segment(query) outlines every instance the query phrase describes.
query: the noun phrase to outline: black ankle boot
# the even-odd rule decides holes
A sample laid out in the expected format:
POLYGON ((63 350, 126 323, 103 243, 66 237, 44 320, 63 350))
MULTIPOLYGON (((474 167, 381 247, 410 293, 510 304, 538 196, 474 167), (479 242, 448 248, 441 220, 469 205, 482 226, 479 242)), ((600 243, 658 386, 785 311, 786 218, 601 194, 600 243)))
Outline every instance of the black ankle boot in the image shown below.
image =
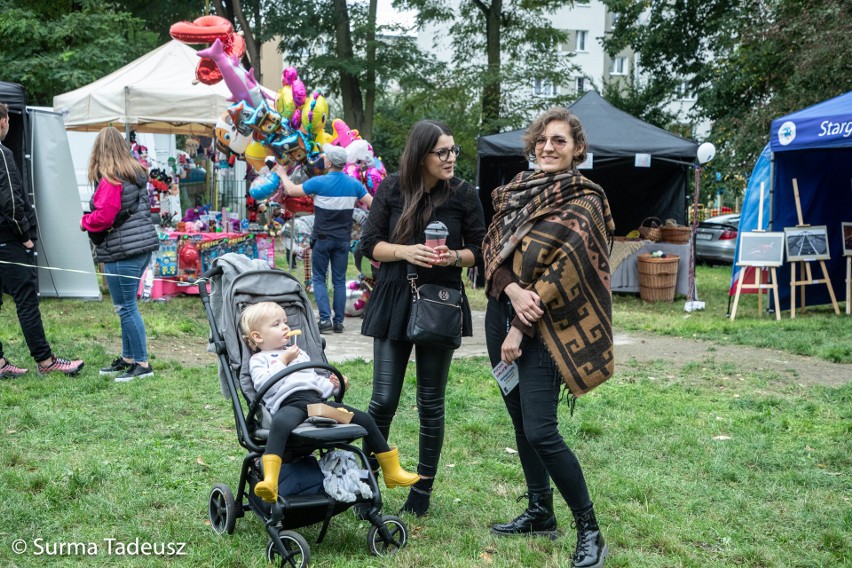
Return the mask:
POLYGON ((577 546, 572 561, 572 568, 602 568, 608 551, 595 516, 594 509, 591 508, 582 513, 574 513, 574 518, 577 531, 577 546))
POLYGON ((491 527, 491 533, 500 536, 526 535, 537 536, 545 536, 554 540, 557 535, 557 524, 553 509, 553 490, 546 493, 531 493, 520 496, 519 502, 524 496, 528 496, 528 508, 520 515, 510 522, 503 524, 496 524, 491 527))
POLYGON ((421 478, 415 485, 411 486, 407 500, 401 509, 399 514, 406 513, 414 514, 417 517, 425 516, 428 511, 434 478, 421 478))

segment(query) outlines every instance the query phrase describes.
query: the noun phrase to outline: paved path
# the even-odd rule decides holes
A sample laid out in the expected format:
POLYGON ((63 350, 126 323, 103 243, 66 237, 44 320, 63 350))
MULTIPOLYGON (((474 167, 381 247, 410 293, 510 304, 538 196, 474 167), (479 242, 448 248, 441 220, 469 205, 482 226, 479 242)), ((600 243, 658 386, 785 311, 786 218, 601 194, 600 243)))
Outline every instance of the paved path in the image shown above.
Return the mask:
MULTIPOLYGON (((714 361, 718 363, 732 363, 742 370, 771 370, 794 383, 839 386, 852 382, 852 364, 836 364, 814 358, 794 355, 776 350, 658 335, 651 333, 615 331, 616 367, 634 359, 639 362, 658 360, 670 361, 674 365, 681 366, 688 363, 714 361)), ((327 342, 326 355, 332 363, 361 358, 367 361, 372 361, 372 339, 360 334, 360 319, 347 318, 345 333, 324 335, 327 342)), ((170 340, 149 339, 149 351, 158 354, 158 358, 179 360, 182 365, 203 366, 211 363, 211 355, 206 352, 206 340, 200 337, 178 343, 170 340)), ((473 312, 474 337, 465 337, 456 355, 462 357, 487 357, 484 335, 484 312, 473 312)))

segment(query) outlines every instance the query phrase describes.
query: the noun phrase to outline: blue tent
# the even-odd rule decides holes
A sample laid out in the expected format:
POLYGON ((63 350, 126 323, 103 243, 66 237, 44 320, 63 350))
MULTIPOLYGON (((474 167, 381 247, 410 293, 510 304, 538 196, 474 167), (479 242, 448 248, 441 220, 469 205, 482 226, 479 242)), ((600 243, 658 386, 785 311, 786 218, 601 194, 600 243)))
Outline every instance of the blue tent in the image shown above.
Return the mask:
MULTIPOLYGON (((845 264, 841 223, 852 221, 852 90, 842 95, 775 120, 771 124, 770 142, 764 149, 755 166, 745 194, 739 228, 740 233, 760 229, 779 231, 798 224, 793 185, 793 178, 797 180, 804 224, 827 226, 831 260, 826 262, 836 297, 840 301, 844 300, 845 280, 845 264), (763 227, 757 226, 761 181, 765 184, 763 227)), ((790 264, 785 264, 778 270, 780 309, 788 309, 790 302, 790 264)), ((831 303, 826 285, 806 286, 807 306, 831 303)), ((740 267, 733 266, 732 284, 736 279, 740 267)), ((816 264, 813 278, 822 278, 821 272, 816 264)))

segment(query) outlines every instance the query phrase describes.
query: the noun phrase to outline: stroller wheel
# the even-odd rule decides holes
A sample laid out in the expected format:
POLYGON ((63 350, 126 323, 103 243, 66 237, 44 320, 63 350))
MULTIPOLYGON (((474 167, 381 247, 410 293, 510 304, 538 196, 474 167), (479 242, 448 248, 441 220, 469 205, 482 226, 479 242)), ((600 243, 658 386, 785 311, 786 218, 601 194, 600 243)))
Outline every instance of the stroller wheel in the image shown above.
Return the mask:
POLYGON ((210 525, 213 531, 218 534, 232 534, 234 530, 236 519, 236 505, 232 492, 228 486, 224 484, 216 484, 211 491, 209 499, 209 513, 210 525))
POLYGON ((283 556, 272 539, 269 540, 266 550, 267 561, 273 564, 277 564, 280 557, 280 566, 283 568, 306 568, 310 560, 310 552, 308 543, 301 535, 293 531, 285 530, 281 530, 278 535, 286 552, 283 556))
POLYGON ((392 556, 401 550, 407 543, 407 529, 402 519, 396 516, 383 516, 381 526, 371 526, 367 536, 368 546, 369 552, 375 556, 392 556))

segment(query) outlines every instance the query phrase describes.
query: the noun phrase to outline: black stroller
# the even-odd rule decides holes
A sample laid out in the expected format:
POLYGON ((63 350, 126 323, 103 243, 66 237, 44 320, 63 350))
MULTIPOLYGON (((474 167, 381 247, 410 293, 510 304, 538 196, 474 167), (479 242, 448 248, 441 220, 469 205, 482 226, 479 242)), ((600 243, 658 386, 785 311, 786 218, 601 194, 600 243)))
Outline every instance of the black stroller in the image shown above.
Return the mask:
MULTIPOLYGON (((333 517, 360 502, 371 525, 367 537, 369 552, 378 556, 395 554, 407 544, 408 528, 398 516, 382 516, 381 493, 364 451, 351 443, 367 434, 362 427, 354 424, 319 426, 307 422, 296 428, 288 439, 281 479, 285 476, 287 464, 318 451, 321 455, 335 449, 351 452, 367 475, 363 481, 372 489, 372 499, 357 498, 354 503, 337 501, 320 489, 318 494, 279 495, 277 503, 269 504, 254 494, 254 487, 263 477, 259 457, 263 453, 271 417, 260 401, 268 388, 294 372, 309 368, 342 376, 338 370, 328 364, 323 350, 324 340, 320 334, 309 299, 297 279, 288 273, 275 269, 259 269, 241 255, 226 255, 216 260, 211 270, 204 274, 203 281, 212 283, 212 292, 208 294, 205 285, 199 285, 200 296, 211 328, 211 344, 218 356, 221 386, 224 396, 232 401, 238 441, 249 452, 243 461, 236 498, 226 483, 213 486, 209 499, 209 516, 212 529, 218 534, 233 533, 236 521, 250 509, 262 520, 269 535, 266 551, 267 559, 285 566, 305 568, 310 560, 310 549, 306 539, 292 529, 323 523, 316 544, 321 543, 333 517), (240 314, 245 305, 272 300, 284 308, 291 326, 303 332, 296 340, 311 358, 311 362, 292 365, 268 381, 259 392, 255 392, 249 373, 250 352, 241 339, 239 327, 240 314)), ((342 382, 336 399, 339 403, 345 394, 342 382)))

